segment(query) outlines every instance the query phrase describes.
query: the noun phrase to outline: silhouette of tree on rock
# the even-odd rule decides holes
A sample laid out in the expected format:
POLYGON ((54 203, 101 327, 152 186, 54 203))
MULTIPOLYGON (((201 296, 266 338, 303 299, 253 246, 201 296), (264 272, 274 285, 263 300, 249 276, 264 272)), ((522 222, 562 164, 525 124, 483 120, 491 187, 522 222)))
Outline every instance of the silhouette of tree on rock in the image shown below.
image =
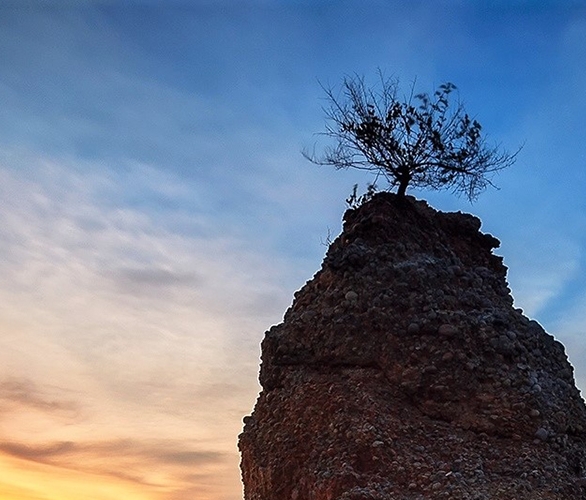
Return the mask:
POLYGON ((331 88, 325 90, 329 106, 324 109, 327 121, 324 135, 335 139, 335 145, 326 148, 321 156, 304 152, 304 156, 316 164, 333 166, 339 169, 353 168, 375 172, 377 178, 384 177, 391 188, 396 187, 398 196, 404 197, 408 186, 435 189, 449 189, 458 194, 464 194, 471 202, 489 185, 493 185, 488 175, 513 165, 518 151, 512 155, 486 143, 480 123, 468 115, 460 101, 450 102, 451 95, 457 87, 451 83, 444 83, 431 95, 424 93, 412 94, 404 101, 397 99, 398 85, 397 79, 386 79, 381 75, 378 87, 367 87, 363 77, 348 77, 343 80, 342 93, 338 98, 331 88))

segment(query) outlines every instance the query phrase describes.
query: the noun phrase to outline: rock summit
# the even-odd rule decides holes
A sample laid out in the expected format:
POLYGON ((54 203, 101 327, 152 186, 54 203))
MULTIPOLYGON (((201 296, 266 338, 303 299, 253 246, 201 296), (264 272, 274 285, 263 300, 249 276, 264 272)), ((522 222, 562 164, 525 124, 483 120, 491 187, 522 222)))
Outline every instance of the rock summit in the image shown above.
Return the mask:
POLYGON ((245 500, 425 500, 430 499, 471 500, 586 500, 586 411, 562 344, 513 306, 502 259, 491 251, 500 244, 493 236, 480 232, 480 219, 468 214, 437 212, 425 202, 381 192, 361 207, 345 212, 343 232, 330 246, 320 271, 298 292, 282 323, 269 329, 262 343, 261 393, 239 439, 245 500))

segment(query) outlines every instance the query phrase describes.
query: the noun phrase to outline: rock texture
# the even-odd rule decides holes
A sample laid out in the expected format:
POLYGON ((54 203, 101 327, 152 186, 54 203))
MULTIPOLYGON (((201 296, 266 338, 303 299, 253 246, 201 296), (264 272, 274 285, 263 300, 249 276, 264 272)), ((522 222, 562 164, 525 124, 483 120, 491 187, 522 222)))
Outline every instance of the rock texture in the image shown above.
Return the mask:
POLYGON ((501 257, 491 254, 499 240, 479 231, 480 221, 469 214, 437 212, 423 202, 382 193, 360 208, 345 213, 343 233, 330 246, 320 271, 297 294, 281 325, 271 327, 263 340, 260 379, 263 389, 239 439, 245 500, 281 500, 556 499, 561 500, 586 499, 586 411, 562 345, 513 306, 501 257))

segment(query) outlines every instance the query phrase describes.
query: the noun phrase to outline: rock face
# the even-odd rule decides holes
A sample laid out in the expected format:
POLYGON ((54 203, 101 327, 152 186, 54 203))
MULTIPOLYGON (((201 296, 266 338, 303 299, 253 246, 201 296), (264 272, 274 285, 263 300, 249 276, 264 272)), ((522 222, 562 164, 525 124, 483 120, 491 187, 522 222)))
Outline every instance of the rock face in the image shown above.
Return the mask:
POLYGON ((263 389, 239 439, 245 500, 309 500, 528 499, 586 500, 586 408, 574 383, 573 372, 561 344, 513 306, 501 258, 492 254, 499 240, 479 232, 480 220, 468 214, 436 212, 423 201, 403 200, 383 192, 361 207, 345 213, 343 233, 331 244, 320 271, 297 294, 281 325, 271 327, 263 340, 260 379, 263 389))

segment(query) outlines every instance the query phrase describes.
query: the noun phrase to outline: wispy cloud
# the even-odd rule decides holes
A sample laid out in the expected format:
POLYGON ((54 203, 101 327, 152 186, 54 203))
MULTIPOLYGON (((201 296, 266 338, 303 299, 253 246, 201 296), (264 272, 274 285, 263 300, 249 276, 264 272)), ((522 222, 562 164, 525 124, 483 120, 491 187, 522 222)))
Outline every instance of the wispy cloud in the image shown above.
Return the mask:
POLYGON ((83 442, 61 441, 42 444, 24 444, 20 442, 0 442, 0 454, 29 462, 48 465, 53 468, 52 476, 57 477, 73 473, 87 474, 91 484, 111 480, 148 488, 151 492, 152 497, 163 500, 186 499, 189 492, 198 492, 200 498, 208 498, 208 494, 221 494, 224 486, 231 483, 230 470, 234 465, 228 453, 205 449, 205 445, 178 440, 145 439, 139 440, 124 439, 109 441, 87 441, 83 442), (217 482, 218 475, 224 476, 226 482, 223 486, 217 482))
POLYGON ((225 461, 226 454, 216 451, 198 451, 195 444, 191 448, 182 440, 153 440, 147 438, 137 441, 128 439, 100 442, 82 442, 62 441, 45 444, 35 445, 11 442, 0 442, 0 451, 14 457, 96 474, 110 475, 148 484, 148 480, 135 475, 123 474, 122 470, 134 470, 137 475, 142 469, 145 474, 153 468, 160 470, 167 468, 178 468, 174 473, 180 476, 195 470, 206 470, 206 467, 221 464, 225 461))
POLYGON ((0 418, 5 414, 9 414, 17 408, 22 409, 30 409, 57 416, 70 418, 76 415, 79 410, 79 404, 71 399, 65 399, 67 396, 71 397, 68 391, 53 387, 48 387, 44 390, 39 387, 38 384, 29 379, 10 377, 0 381, 0 401, 2 401, 0 413, 0 418), (47 394, 48 392, 59 393, 59 397, 64 399, 50 398, 47 394))
POLYGON ((0 444, 0 450, 13 456, 35 461, 44 462, 53 457, 61 456, 72 452, 75 446, 73 442, 60 442, 40 447, 29 446, 19 443, 10 443, 4 442, 0 444))
POLYGON ((535 224, 530 234, 522 230, 523 236, 510 242, 505 246, 508 252, 509 278, 512 284, 517 306, 523 308, 529 316, 539 317, 546 312, 550 305, 562 292, 567 283, 573 279, 579 270, 580 248, 579 242, 570 240, 563 234, 557 234, 554 228, 546 226, 539 230, 539 224, 535 224), (545 234, 549 235, 547 239, 543 239, 545 234))
MULTIPOLYGON (((209 487, 218 491, 217 472, 204 480, 208 486, 190 483, 185 479, 192 471, 213 468, 232 485, 239 480, 235 443, 241 416, 249 411, 257 389, 256 380, 258 343, 265 328, 278 320, 289 301, 291 276, 286 262, 250 245, 228 226, 217 229, 207 228, 207 216, 200 213, 200 222, 181 221, 181 206, 155 213, 148 203, 139 207, 117 202, 120 177, 110 176, 107 168, 77 168, 33 155, 23 171, 10 164, 1 170, 0 196, 5 200, 0 216, 0 270, 5 278, 0 289, 1 361, 5 378, 0 385, 0 397, 4 400, 3 427, 12 440, 3 443, 2 452, 16 458, 78 470, 84 464, 83 473, 103 473, 146 484, 179 484, 186 490, 209 487), (169 470, 160 477, 151 470, 169 470), (65 426, 55 425, 58 417, 65 426)), ((159 174, 150 179, 139 176, 147 192, 164 199, 186 188, 172 175, 159 174)))

